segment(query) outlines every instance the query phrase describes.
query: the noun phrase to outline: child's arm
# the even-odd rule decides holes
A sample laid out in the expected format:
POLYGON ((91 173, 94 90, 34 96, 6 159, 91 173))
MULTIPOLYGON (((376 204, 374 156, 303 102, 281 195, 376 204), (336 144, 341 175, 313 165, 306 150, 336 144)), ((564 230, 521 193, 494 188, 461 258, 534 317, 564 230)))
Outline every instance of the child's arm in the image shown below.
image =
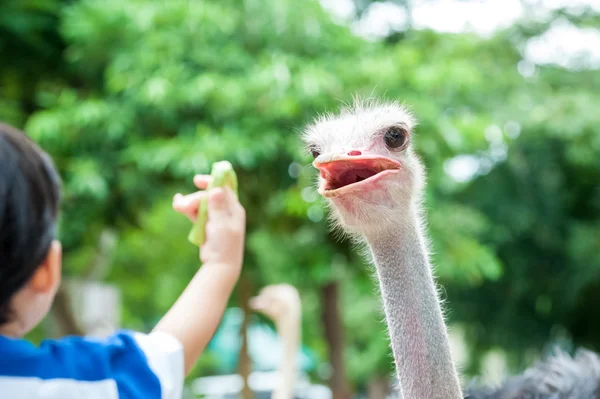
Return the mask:
MULTIPOLYGON (((176 195, 172 203, 175 210, 184 214, 194 222, 196 218, 199 202, 202 197, 209 195, 208 221, 206 227, 206 240, 201 249, 201 260, 203 264, 177 301, 155 327, 153 332, 164 332, 176 337, 183 346, 185 362, 185 374, 189 373, 215 332, 221 319, 230 295, 238 279, 242 266, 245 229, 245 211, 231 190, 227 189, 214 189, 209 192, 203 191, 186 196, 176 195)), ((210 180, 210 176, 196 176, 194 181, 199 188, 205 188, 210 180)))
MULTIPOLYGON (((38 348, 23 340, 7 339, 0 338, 0 376, 12 377, 8 390, 4 389, 0 396, 19 397, 27 396, 27 392, 50 392, 50 396, 58 398, 148 398, 181 399, 185 374, 189 372, 216 330, 230 295, 241 271, 245 230, 245 212, 230 189, 216 189, 209 192, 205 190, 186 196, 177 195, 173 202, 174 208, 195 221, 199 200, 205 196, 210 196, 206 232, 206 241, 202 247, 201 258, 203 264, 181 296, 150 334, 122 330, 102 339, 72 336, 56 340, 45 340, 38 348)), ((199 188, 205 188, 211 177, 197 176, 194 181, 199 188)))

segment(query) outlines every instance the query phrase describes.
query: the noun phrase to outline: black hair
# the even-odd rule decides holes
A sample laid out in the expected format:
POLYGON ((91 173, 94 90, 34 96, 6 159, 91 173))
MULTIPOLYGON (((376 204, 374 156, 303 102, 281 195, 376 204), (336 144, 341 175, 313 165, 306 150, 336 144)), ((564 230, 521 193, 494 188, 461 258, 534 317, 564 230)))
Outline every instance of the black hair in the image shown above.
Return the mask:
POLYGON ((6 124, 0 123, 0 325, 9 321, 11 312, 10 305, 12 297, 29 281, 46 257, 52 242, 56 236, 56 228, 60 199, 60 180, 59 175, 50 157, 22 131, 6 124))

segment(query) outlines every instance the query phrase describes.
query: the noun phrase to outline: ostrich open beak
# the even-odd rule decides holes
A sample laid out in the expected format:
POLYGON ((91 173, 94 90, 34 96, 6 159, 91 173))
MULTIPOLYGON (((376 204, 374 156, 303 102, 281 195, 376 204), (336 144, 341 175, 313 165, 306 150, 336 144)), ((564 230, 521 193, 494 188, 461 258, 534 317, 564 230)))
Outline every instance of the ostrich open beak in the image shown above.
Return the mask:
POLYGON ((323 154, 316 158, 313 164, 316 168, 320 170, 321 180, 319 187, 319 193, 326 197, 335 197, 356 190, 367 190, 376 188, 376 183, 384 177, 397 172, 401 169, 401 165, 398 161, 378 155, 323 154))

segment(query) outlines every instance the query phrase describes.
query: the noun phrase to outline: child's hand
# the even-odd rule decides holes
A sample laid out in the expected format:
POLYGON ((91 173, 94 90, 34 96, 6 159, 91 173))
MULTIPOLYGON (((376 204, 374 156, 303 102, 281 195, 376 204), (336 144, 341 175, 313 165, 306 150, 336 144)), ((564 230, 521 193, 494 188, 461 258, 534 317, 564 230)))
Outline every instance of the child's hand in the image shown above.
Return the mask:
MULTIPOLYGON (((213 264, 233 268, 238 274, 241 269, 245 234, 245 211, 230 188, 216 188, 209 191, 201 191, 184 196, 180 194, 176 194, 173 200, 173 209, 187 216, 192 222, 196 221, 200 201, 208 196, 208 218, 206 226, 206 240, 201 249, 201 260, 204 265, 213 264)), ((212 178, 208 175, 195 175, 194 180, 195 185, 201 189, 205 189, 212 178)))
POLYGON ((238 201, 234 193, 228 188, 218 188, 205 191, 212 177, 204 175, 196 175, 193 182, 201 191, 185 196, 178 194, 173 198, 173 208, 188 217, 192 222, 196 221, 199 205, 202 199, 208 198, 208 218, 206 226, 206 240, 201 249, 201 260, 204 265, 196 273, 186 288, 168 312, 155 327, 152 331, 170 334, 180 342, 183 348, 186 376, 190 372, 199 357, 212 338, 221 320, 229 298, 241 271, 245 233, 245 211, 238 201))

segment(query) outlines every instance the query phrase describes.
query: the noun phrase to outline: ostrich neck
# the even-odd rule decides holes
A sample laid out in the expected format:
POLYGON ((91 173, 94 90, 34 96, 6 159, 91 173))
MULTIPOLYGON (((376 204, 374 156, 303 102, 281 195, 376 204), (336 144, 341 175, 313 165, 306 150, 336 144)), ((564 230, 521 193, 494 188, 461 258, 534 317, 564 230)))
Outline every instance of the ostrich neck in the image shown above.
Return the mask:
POLYGON ((410 218, 404 218, 386 231, 381 231, 366 236, 374 260, 382 294, 386 318, 391 339, 392 348, 403 398, 408 399, 457 399, 462 398, 458 377, 452 359, 448 337, 420 226, 416 214, 412 214, 410 218))
POLYGON ((279 369, 279 381, 277 387, 273 393, 272 399, 293 399, 294 393, 296 374, 296 358, 300 337, 300 331, 299 318, 301 317, 294 312, 291 312, 276 322, 276 327, 282 342, 282 346, 283 350, 281 362, 279 369))

